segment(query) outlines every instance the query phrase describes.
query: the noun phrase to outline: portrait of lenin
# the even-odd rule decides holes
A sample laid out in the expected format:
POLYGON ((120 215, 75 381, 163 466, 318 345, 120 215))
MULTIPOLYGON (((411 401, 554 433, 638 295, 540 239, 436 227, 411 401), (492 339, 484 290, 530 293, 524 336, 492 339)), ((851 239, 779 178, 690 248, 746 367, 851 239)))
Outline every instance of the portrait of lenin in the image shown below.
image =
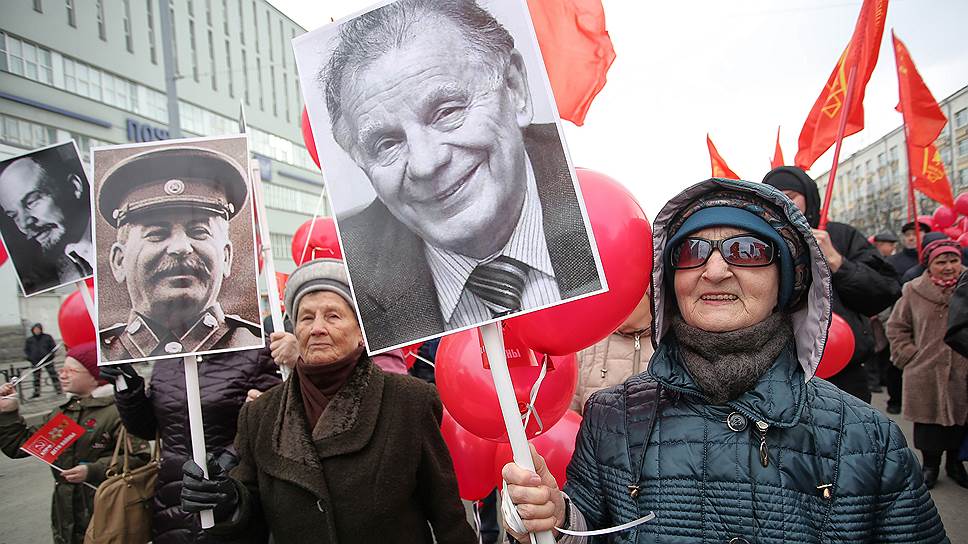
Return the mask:
POLYGON ((601 291, 605 282, 562 141, 549 86, 533 89, 533 81, 547 81, 533 35, 522 32, 516 39, 495 13, 533 33, 524 1, 492 2, 490 11, 474 0, 399 0, 295 40, 296 53, 314 133, 326 135, 318 152, 331 196, 350 277, 369 349, 377 351, 601 291), (341 194, 372 191, 373 201, 354 207, 341 204, 341 194), (546 119, 536 120, 536 104, 541 105, 546 119), (323 43, 329 50, 328 56, 319 54, 323 43))

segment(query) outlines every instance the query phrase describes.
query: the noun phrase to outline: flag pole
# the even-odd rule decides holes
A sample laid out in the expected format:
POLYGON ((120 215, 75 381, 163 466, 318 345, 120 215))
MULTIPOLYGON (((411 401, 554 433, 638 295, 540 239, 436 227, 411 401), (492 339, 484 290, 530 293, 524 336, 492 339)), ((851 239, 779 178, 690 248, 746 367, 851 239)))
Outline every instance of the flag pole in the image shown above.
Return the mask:
MULTIPOLYGON (((192 450, 192 459, 202 469, 205 479, 209 478, 203 420, 201 405, 198 371, 198 363, 202 356, 184 356, 183 360, 189 421, 190 439, 192 450)), ((214 526, 214 510, 204 510, 199 512, 201 528, 206 529, 214 526)))
POLYGON ((848 76, 847 83, 847 91, 846 91, 836 140, 832 166, 828 178, 824 201, 821 211, 818 229, 825 230, 828 220, 829 209, 832 197, 842 143, 845 136, 846 125, 851 101, 853 93, 853 84, 856 70, 856 66, 851 66, 848 76))
POLYGON ((909 141, 908 126, 906 122, 904 125, 905 145, 906 157, 907 155, 909 213, 912 217, 916 236, 916 246, 919 263, 922 259, 922 235, 918 218, 916 198, 913 183, 911 156, 909 141))

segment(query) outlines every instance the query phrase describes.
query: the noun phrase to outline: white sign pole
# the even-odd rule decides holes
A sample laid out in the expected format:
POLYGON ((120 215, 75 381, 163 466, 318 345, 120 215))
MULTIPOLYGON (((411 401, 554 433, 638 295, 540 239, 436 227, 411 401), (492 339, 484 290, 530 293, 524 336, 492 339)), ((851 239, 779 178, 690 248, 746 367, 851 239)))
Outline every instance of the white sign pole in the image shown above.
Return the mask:
MULTIPOLYGON (((252 161, 251 167, 254 209, 258 210, 259 226, 261 245, 260 251, 263 258, 263 270, 265 274, 269 308, 274 331, 285 332, 283 316, 279 302, 280 298, 276 278, 276 273, 272 254, 269 231, 264 203, 263 188, 257 159, 252 161)), ((288 379, 292 369, 284 365, 279 365, 284 380, 288 379)))
MULTIPOLYGON (((187 398, 193 461, 202 468, 205 478, 209 478, 206 456, 207 458, 203 424, 197 363, 201 360, 201 356, 187 356, 183 358, 186 384, 186 392, 187 398)), ((200 511, 201 528, 206 529, 214 526, 214 512, 210 510, 200 511)))
MULTIPOLYGON (((502 325, 500 321, 481 326, 480 329, 499 402, 504 419, 513 455, 513 459, 516 464, 528 470, 534 471, 534 466, 510 375, 508 368, 502 330, 502 325)), ((536 544, 555 544, 552 532, 545 531, 540 533, 531 533, 532 542, 536 544)))

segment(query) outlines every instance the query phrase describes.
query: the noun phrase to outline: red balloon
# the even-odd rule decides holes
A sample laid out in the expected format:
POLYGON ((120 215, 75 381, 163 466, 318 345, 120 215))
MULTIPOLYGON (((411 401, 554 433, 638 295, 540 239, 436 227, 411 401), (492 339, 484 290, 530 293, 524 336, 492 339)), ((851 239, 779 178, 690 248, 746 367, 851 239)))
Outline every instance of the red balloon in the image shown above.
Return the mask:
POLYGON ((498 444, 478 437, 459 426, 445 408, 440 430, 452 458, 458 483, 459 494, 462 499, 472 501, 479 500, 485 497, 497 486, 492 470, 495 452, 498 444))
POLYGON ((319 169, 320 168, 320 164, 312 130, 309 120, 307 110, 304 105, 301 117, 301 130, 305 145, 313 161, 319 169))
POLYGON ((416 361, 416 356, 420 347, 424 343, 422 342, 412 344, 408 345, 401 348, 407 368, 409 369, 412 368, 416 361))
POLYGON ((637 201, 628 190, 615 180, 595 171, 579 168, 577 174, 609 288, 608 292, 524 315, 508 320, 511 328, 534 350, 553 355, 563 355, 577 352, 605 338, 620 326, 639 303, 648 288, 652 266, 652 234, 649 222, 637 201))
POLYGON ((311 226, 314 220, 308 220, 297 229, 293 236, 291 244, 291 251, 294 262, 299 265, 306 261, 321 258, 328 258, 343 259, 339 244, 334 221, 332 217, 320 217, 315 219, 315 226, 311 226), (308 246, 306 244, 307 236, 311 237, 308 246))
MULTIPOLYGON (((79 344, 96 341, 95 329, 83 299, 79 291, 75 291, 64 300, 58 313, 58 323, 62 340, 68 348, 79 344)), ((93 301, 94 293, 93 286, 88 288, 93 301)))
POLYGON ((961 193, 954 199, 955 211, 960 214, 968 216, 968 193, 961 193))
POLYGON ((0 265, 4 264, 8 259, 8 254, 4 244, 0 240, 0 265))
MULTIPOLYGON (((545 433, 534 438, 531 442, 537 451, 544 459, 560 490, 566 484, 566 469, 572 458, 576 444, 576 440, 582 418, 576 411, 568 410, 558 423, 545 433)), ((501 483, 503 467, 513 460, 513 454, 509 444, 499 444, 494 459, 497 482, 501 483)))
MULTIPOLYGON (((436 355, 436 383, 442 401, 456 421, 465 429, 479 437, 493 441, 508 442, 507 433, 490 370, 484 367, 480 338, 477 328, 443 336, 436 355)), ((532 414, 525 430, 530 439, 553 426, 569 408, 577 383, 577 360, 575 354, 551 357, 545 377, 535 401, 535 410, 541 422, 532 414)), ((509 357, 509 370, 519 408, 525 413, 531 389, 539 375, 541 366, 530 366, 528 357, 509 357)), ((542 359, 535 353, 535 358, 539 363, 542 359)))
POLYGON ((954 225, 949 227, 942 229, 942 232, 952 240, 956 240, 962 235, 964 231, 959 225, 954 225))
POLYGON ((935 224, 942 229, 947 228, 952 226, 957 218, 955 211, 948 207, 941 204, 935 211, 932 216, 935 224))
POLYGON ((962 235, 957 238, 957 242, 959 243, 961 247, 965 248, 968 247, 968 233, 963 233, 962 235))
POLYGON ((831 314, 832 318, 829 329, 825 349, 815 374, 818 377, 825 379, 832 377, 844 369, 854 354, 855 342, 854 334, 847 322, 837 314, 831 314))

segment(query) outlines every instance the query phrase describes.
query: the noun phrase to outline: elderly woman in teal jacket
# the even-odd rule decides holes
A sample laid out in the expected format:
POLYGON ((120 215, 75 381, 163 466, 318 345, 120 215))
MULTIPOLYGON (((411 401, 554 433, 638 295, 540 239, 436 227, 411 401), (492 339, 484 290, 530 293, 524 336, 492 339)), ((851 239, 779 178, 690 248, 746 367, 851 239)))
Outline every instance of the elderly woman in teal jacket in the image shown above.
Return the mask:
MULTIPOLYGON (((656 350, 647 372, 593 395, 588 402, 563 493, 536 454, 536 474, 509 463, 502 471, 526 532, 558 528, 603 529, 634 521, 654 511, 653 520, 604 537, 619 543, 696 542, 749 543, 892 542, 947 543, 939 515, 923 483, 920 468, 898 427, 874 408, 814 376, 826 343, 831 313, 831 273, 804 217, 791 201, 770 186, 714 178, 691 187, 669 202, 655 220, 655 265, 652 282, 656 350)), ((587 537, 564 536, 559 542, 585 542, 587 537)), ((515 538, 528 540, 521 532, 511 531, 515 538)))

